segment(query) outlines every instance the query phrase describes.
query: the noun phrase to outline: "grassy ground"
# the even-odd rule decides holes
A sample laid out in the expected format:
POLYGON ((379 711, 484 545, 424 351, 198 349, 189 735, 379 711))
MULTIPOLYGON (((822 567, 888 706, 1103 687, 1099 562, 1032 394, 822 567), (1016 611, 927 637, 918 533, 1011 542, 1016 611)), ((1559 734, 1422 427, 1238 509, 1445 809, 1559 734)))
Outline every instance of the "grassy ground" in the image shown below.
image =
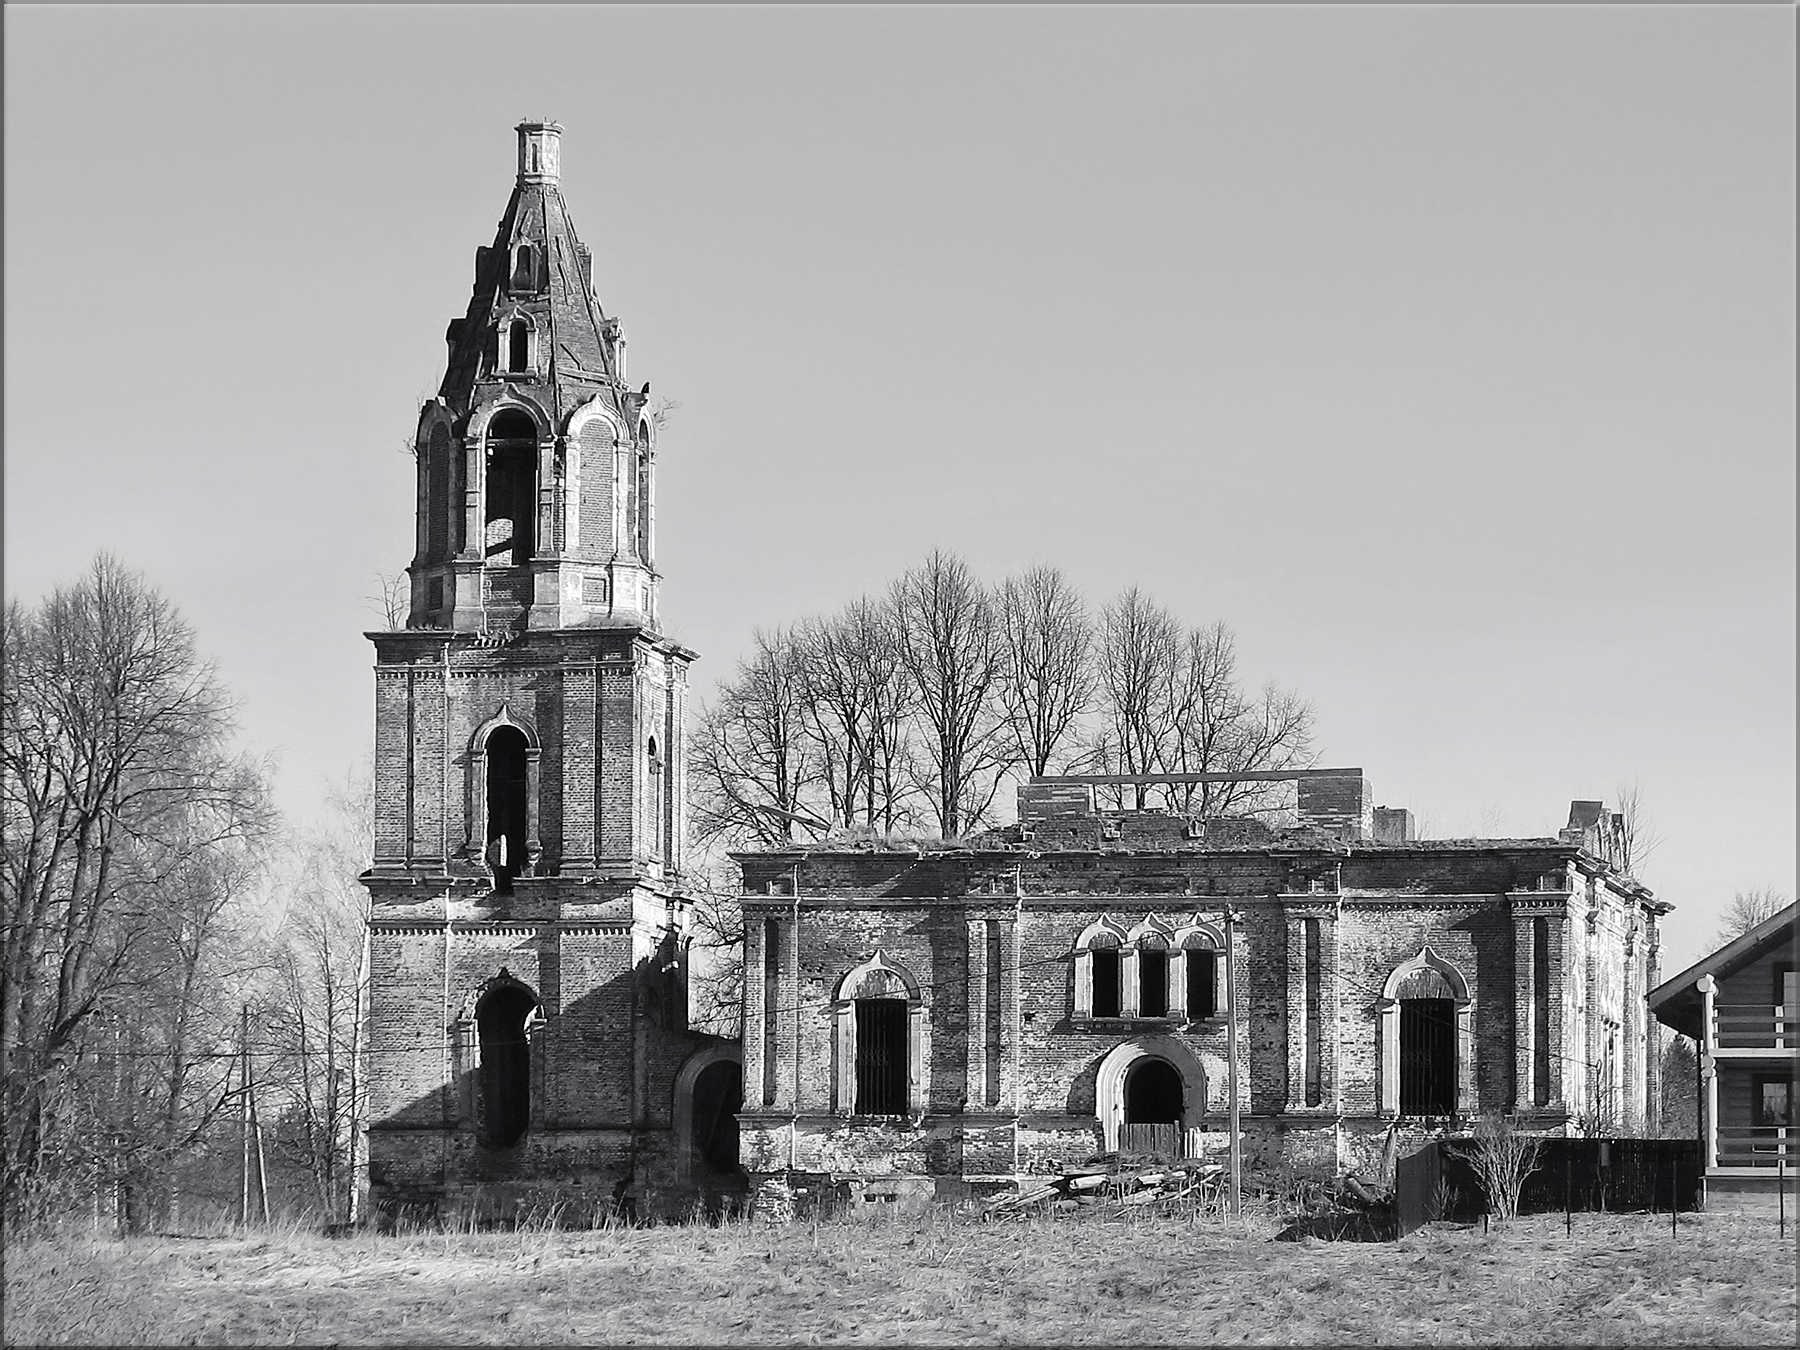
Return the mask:
POLYGON ((1274 1243, 1268 1224, 1227 1228, 1172 1219, 1100 1222, 1082 1216, 984 1225, 946 1214, 845 1223, 395 1236, 334 1239, 302 1234, 112 1241, 65 1237, 7 1244, 4 1327, 6 1344, 65 1343, 898 1343, 1417 1343, 1790 1345, 1796 1337, 1795 1236, 1779 1241, 1771 1215, 1685 1214, 1673 1235, 1666 1216, 1577 1214, 1571 1239, 1560 1215, 1521 1219, 1504 1228, 1431 1226, 1398 1243, 1274 1243))

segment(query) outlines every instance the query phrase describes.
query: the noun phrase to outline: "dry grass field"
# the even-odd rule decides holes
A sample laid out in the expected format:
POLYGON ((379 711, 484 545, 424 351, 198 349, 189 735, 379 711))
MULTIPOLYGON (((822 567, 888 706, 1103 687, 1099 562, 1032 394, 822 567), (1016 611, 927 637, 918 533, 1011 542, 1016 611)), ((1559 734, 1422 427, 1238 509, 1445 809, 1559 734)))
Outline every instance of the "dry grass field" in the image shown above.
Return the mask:
POLYGON ((7 1244, 5 1251, 5 1343, 160 1344, 406 1343, 475 1344, 636 1343, 1300 1343, 1794 1345, 1796 1328, 1795 1238, 1778 1239, 1772 1215, 1685 1214, 1672 1235, 1667 1216, 1578 1214, 1571 1239, 1560 1215, 1523 1218, 1503 1228, 1432 1226, 1397 1243, 1273 1242, 1271 1225, 1251 1221, 1234 1228, 1167 1218, 1102 1222, 1081 1217, 984 1224, 943 1213, 919 1219, 651 1228, 328 1238, 304 1234, 115 1241, 63 1236, 7 1244))

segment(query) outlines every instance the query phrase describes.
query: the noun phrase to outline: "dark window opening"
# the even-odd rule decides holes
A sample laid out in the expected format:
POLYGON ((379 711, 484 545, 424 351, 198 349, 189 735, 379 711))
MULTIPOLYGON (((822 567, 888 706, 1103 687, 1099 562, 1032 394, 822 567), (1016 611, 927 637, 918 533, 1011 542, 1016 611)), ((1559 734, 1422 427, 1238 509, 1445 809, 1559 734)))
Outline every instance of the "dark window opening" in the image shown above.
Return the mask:
POLYGON ((1118 1018, 1121 1014, 1121 971, 1120 952, 1116 949, 1092 949, 1090 956, 1092 983, 1092 1015, 1097 1018, 1118 1018))
POLYGON ((536 262, 534 249, 528 244, 520 244, 515 253, 515 264, 510 289, 514 291, 530 291, 535 289, 536 262))
POLYGON ((529 1123, 530 1055, 525 1025, 535 1003, 529 992, 520 985, 503 985, 487 993, 477 1006, 476 1015, 480 1045, 481 1142, 499 1148, 515 1144, 526 1132, 529 1123))
POLYGON ((1162 1059, 1147 1058, 1140 1061, 1127 1072, 1124 1091, 1124 1119, 1126 1124, 1158 1124, 1179 1123, 1183 1118, 1184 1092, 1180 1073, 1170 1064, 1162 1059))
POLYGON ((1441 998, 1405 998, 1400 1000, 1399 1029, 1399 1110, 1404 1116, 1452 1115, 1455 1105, 1455 1017, 1453 1000, 1441 998))
POLYGON ((705 1169, 715 1172, 731 1172, 739 1168, 739 1124, 736 1116, 742 1105, 742 1079, 740 1065, 721 1060, 702 1070, 695 1082, 692 1099, 693 1123, 693 1145, 696 1159, 705 1169))
POLYGON ((527 744, 523 733, 514 727, 502 726, 491 732, 486 743, 487 837, 486 855, 494 880, 496 893, 510 893, 513 879, 520 874, 526 861, 527 821, 527 744))
POLYGON ((1187 1008, 1189 1019, 1202 1020, 1215 1016, 1217 1011, 1217 953, 1210 950, 1189 950, 1185 953, 1187 1008))
POLYGON ((1759 1074, 1753 1076, 1751 1100, 1753 1126, 1766 1127, 1785 1127, 1794 1125, 1793 1108, 1795 1080, 1789 1074, 1759 1074))
POLYGON ((508 344, 508 369, 517 372, 528 371, 530 367, 530 329, 523 320, 517 320, 510 325, 508 344))
POLYGON ((534 423, 523 413, 507 412, 496 416, 488 431, 487 477, 485 494, 486 558, 491 566, 520 566, 530 561, 533 555, 533 525, 535 514, 537 444, 534 423))
POLYGON ((859 1115, 895 1115, 907 1112, 908 1048, 907 1038, 908 1006, 905 999, 869 998, 855 1000, 856 1066, 856 1092, 854 1112, 859 1115))
POLYGON ((1167 952, 1160 950, 1142 950, 1138 954, 1139 977, 1139 1014, 1146 1018, 1161 1018, 1168 1016, 1169 973, 1167 952))

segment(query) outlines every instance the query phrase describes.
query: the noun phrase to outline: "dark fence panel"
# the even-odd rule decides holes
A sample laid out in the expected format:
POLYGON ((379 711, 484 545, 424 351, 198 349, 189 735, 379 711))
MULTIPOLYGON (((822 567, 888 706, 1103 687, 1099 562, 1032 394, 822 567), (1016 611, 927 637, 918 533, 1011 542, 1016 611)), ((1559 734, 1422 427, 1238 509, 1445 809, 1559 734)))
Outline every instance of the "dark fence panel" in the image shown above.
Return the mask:
MULTIPOLYGON (((1691 1140, 1647 1139, 1598 1139, 1547 1137, 1540 1140, 1536 1168, 1525 1180, 1520 1197, 1521 1214, 1576 1210, 1692 1210, 1698 1207, 1700 1172, 1699 1144, 1691 1140)), ((1468 1221, 1479 1217, 1488 1206, 1473 1167, 1462 1155, 1468 1140, 1436 1141, 1397 1161, 1395 1195, 1399 1234, 1404 1234, 1437 1219, 1468 1221)))

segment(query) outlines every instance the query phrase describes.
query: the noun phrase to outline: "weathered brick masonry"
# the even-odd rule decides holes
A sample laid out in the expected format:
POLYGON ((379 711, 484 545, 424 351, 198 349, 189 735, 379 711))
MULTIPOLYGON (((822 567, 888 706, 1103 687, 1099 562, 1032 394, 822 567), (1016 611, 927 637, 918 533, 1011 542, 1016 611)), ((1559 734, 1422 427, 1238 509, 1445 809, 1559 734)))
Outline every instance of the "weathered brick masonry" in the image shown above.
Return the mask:
POLYGON ((365 878, 372 900, 368 1037, 370 1195, 379 1211, 514 1211, 520 1204, 665 1209, 685 1203, 714 1180, 694 1169, 691 1109, 702 1069, 715 1109, 735 1091, 737 1048, 685 1029, 685 686, 693 654, 661 633, 654 542, 654 439, 643 390, 627 386, 622 331, 593 294, 588 251, 576 236, 558 186, 559 128, 530 122, 519 127, 518 178, 492 246, 477 251, 475 287, 465 315, 450 324, 445 381, 419 418, 416 548, 406 629, 368 634, 375 646, 375 859, 365 878))
POLYGON ((1249 1166, 1325 1173, 1366 1162, 1393 1140, 1494 1108, 1556 1130, 1584 1114, 1638 1126, 1658 1094, 1645 991, 1656 982, 1658 902, 1619 870, 1617 817, 1581 801, 1555 838, 1416 842, 1407 811, 1373 806, 1360 770, 1297 773, 1295 826, 1095 810, 1091 786, 1049 779, 1021 789, 1019 825, 961 846, 922 850, 824 847, 741 855, 746 926, 741 1045, 686 1029, 686 650, 662 631, 655 546, 655 446, 647 387, 628 383, 622 327, 602 310, 559 186, 560 128, 532 122, 518 127, 518 176, 492 245, 478 250, 470 304, 447 329, 447 373, 418 420, 417 530, 406 627, 368 634, 375 646, 375 818, 367 1037, 370 1193, 379 1212, 513 1211, 528 1204, 670 1212, 752 1182, 775 1213, 804 1191, 895 1203, 1012 1184, 1107 1151, 1156 1145, 1191 1152, 1226 1148, 1229 1006, 1237 1007, 1237 1101, 1249 1166))
POLYGON ((1557 838, 1416 842, 1397 811, 1383 840, 1368 837, 1365 785, 1349 782, 1307 784, 1297 828, 1274 832, 1252 821, 1197 822, 1159 813, 1078 812, 1023 791, 1020 826, 961 847, 908 851, 818 848, 742 855, 746 928, 744 1161, 767 1204, 779 1210, 797 1190, 903 1201, 1018 1181, 1130 1144, 1134 1127, 1165 1122, 1184 1151, 1224 1149, 1229 1076, 1223 971, 1215 991, 1175 990, 1190 958, 1203 971, 1222 961, 1228 909, 1239 1031, 1238 1097, 1249 1169, 1323 1174, 1376 1162, 1383 1147, 1492 1109, 1514 1113, 1535 1129, 1565 1130, 1584 1112, 1610 1114, 1624 1130, 1642 1127, 1654 1096, 1643 997, 1653 978, 1660 903, 1616 869, 1612 818, 1584 820, 1582 802, 1557 838), (872 1114, 859 1105, 858 1001, 900 994, 909 1002, 907 1109, 872 1114), (1174 1070, 1180 1094, 1134 1109, 1134 1079, 1174 1070))

